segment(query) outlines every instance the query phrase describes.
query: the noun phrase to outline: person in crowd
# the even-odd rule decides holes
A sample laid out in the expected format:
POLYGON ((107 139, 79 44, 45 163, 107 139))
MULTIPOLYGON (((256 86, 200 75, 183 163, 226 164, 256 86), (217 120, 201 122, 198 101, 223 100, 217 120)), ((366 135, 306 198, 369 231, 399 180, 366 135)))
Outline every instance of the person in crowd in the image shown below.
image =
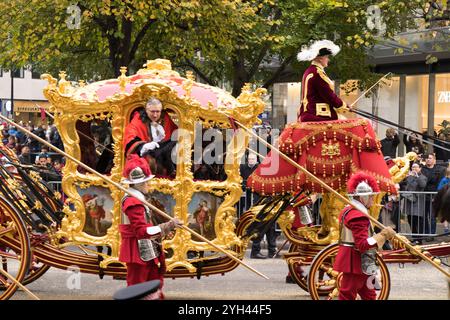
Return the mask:
POLYGON ((395 158, 397 153, 397 147, 400 142, 397 132, 393 129, 389 127, 386 131, 386 137, 380 141, 381 143, 381 150, 384 156, 388 156, 392 158, 395 158))
POLYGON ((18 132, 15 126, 10 126, 8 132, 9 135, 12 136, 16 136, 17 132, 18 132))
POLYGON ((241 198, 241 202, 240 204, 242 209, 240 214, 251 207, 253 203, 255 203, 259 198, 257 194, 252 192, 247 186, 247 180, 250 175, 255 171, 258 166, 258 159, 256 154, 250 152, 247 157, 247 161, 243 164, 240 165, 240 174, 242 178, 242 189, 246 195, 244 199, 241 198))
POLYGON ((46 153, 42 153, 40 154, 39 154, 37 159, 38 159, 37 169, 38 169, 41 176, 44 181, 61 181, 61 175, 58 174, 55 170, 51 163, 51 158, 46 153))
POLYGON ((424 152, 424 147, 422 143, 420 141, 417 134, 413 133, 410 135, 403 135, 403 141, 406 149, 406 153, 410 152, 414 152, 418 155, 422 155, 424 152))
MULTIPOLYGON (((415 193, 424 191, 427 184, 427 178, 421 171, 422 169, 418 163, 413 163, 410 171, 407 177, 404 181, 404 191, 406 191, 403 195, 404 199, 405 211, 407 214, 409 224, 413 234, 423 234, 425 231, 426 218, 425 214, 426 196, 427 195, 415 193)), ((412 237, 418 243, 422 243, 421 237, 412 237)))
POLYGON ((395 231, 391 228, 387 227, 377 234, 373 234, 368 214, 368 210, 373 204, 375 195, 379 192, 379 188, 374 177, 362 172, 357 172, 350 177, 347 184, 347 190, 352 199, 351 201, 358 209, 348 205, 342 210, 339 217, 340 225, 340 235, 338 252, 333 267, 334 271, 343 272, 340 286, 339 297, 340 300, 355 300, 358 294, 362 300, 376 300, 376 292, 374 287, 369 285, 372 281, 368 281, 370 277, 376 274, 376 253, 377 247, 381 248, 386 241, 391 239, 395 235, 395 231))
POLYGON ((49 142, 54 146, 64 151, 64 146, 60 135, 56 127, 56 125, 52 124, 53 125, 49 126, 49 142))
POLYGON ((127 159, 123 174, 126 178, 122 182, 130 185, 129 190, 133 192, 133 196, 126 195, 122 201, 122 224, 119 225, 119 230, 122 239, 120 248, 119 261, 126 263, 127 267, 127 285, 129 286, 152 280, 161 280, 160 287, 158 291, 145 298, 149 300, 165 298, 162 292, 164 274, 166 270, 164 249, 162 247, 161 240, 178 226, 182 226, 182 222, 175 218, 167 222, 157 224, 155 214, 142 201, 149 192, 148 186, 146 182, 154 177, 147 161, 135 154, 131 154, 127 159))
MULTIPOLYGON (((276 232, 275 223, 272 223, 265 233, 260 234, 259 237, 252 240, 252 247, 250 257, 254 259, 266 259, 267 257, 271 258, 275 256, 277 250, 276 245, 276 239, 277 235, 276 232), (261 252, 261 242, 265 235, 268 247, 268 255, 264 256, 261 252)), ((255 171, 258 166, 258 162, 257 155, 250 152, 247 157, 247 161, 243 164, 240 165, 240 173, 243 180, 242 183, 242 188, 245 193, 245 197, 241 199, 240 204, 241 210, 240 214, 251 207, 252 204, 258 201, 259 197, 257 193, 252 193, 250 189, 247 186, 247 180, 250 175, 255 171)))
POLYGON ((240 173, 243 180, 242 182, 242 186, 243 190, 246 190, 247 180, 248 178, 258 166, 258 160, 257 155, 251 152, 250 152, 247 157, 247 161, 243 164, 240 165, 240 173))
MULTIPOLYGON (((444 177, 445 173, 445 168, 436 164, 436 159, 435 154, 431 153, 426 156, 426 160, 425 165, 421 170, 423 174, 427 177, 427 183, 425 187, 424 191, 429 192, 436 192, 440 181, 444 177)), ((432 203, 432 197, 427 195, 425 204, 426 224, 426 233, 435 234, 436 232, 436 217, 433 215, 431 203, 432 203)))
POLYGON ((124 136, 124 146, 126 156, 135 153, 142 157, 148 156, 148 159, 151 163, 151 168, 157 175, 174 176, 176 168, 171 156, 172 150, 176 145, 176 141, 171 141, 172 133, 178 128, 167 113, 163 110, 163 106, 160 100, 152 97, 147 102, 144 109, 138 112, 135 112, 130 123, 126 126, 124 136))
POLYGON ((29 146, 28 145, 24 145, 23 147, 22 145, 21 153, 18 158, 21 164, 30 165, 32 164, 31 155, 31 151, 29 146))
POLYGON ((10 135, 8 138, 8 143, 7 141, 6 147, 12 150, 15 150, 16 148, 16 139, 14 135, 10 135))
MULTIPOLYGON (((31 152, 34 153, 40 152, 40 143, 35 139, 30 136, 27 136, 27 140, 26 144, 30 146, 31 152)), ((36 134, 36 130, 30 123, 28 130, 33 133, 36 134)))
POLYGON ((439 183, 437 188, 438 192, 440 190, 446 185, 450 183, 450 166, 448 166, 445 173, 445 177, 442 178, 439 183))
POLYGON ((56 172, 61 176, 62 176, 62 170, 64 166, 64 164, 59 160, 57 159, 53 161, 53 167, 56 172))
MULTIPOLYGON (((449 165, 446 170, 446 176, 443 178, 441 180, 438 186, 437 191, 439 192, 445 188, 445 187, 450 185, 450 165, 449 165)), ((449 221, 447 220, 443 220, 444 226, 444 231, 445 233, 449 233, 449 221)), ((436 212, 434 212, 434 216, 436 217, 437 216, 436 212)))
POLYGON ((440 140, 435 141, 436 146, 437 145, 434 149, 436 157, 436 160, 439 160, 445 163, 447 163, 450 159, 450 151, 445 150, 442 148, 450 149, 450 141, 444 132, 440 132, 442 133, 439 133, 438 137, 440 140))
POLYGON ((349 109, 346 104, 334 91, 334 86, 331 80, 326 73, 325 70, 328 66, 331 55, 335 55, 340 51, 340 47, 336 45, 331 41, 327 40, 315 41, 309 48, 306 48, 299 53, 297 57, 299 61, 312 61, 311 65, 307 68, 302 77, 301 102, 300 108, 298 112, 300 122, 336 120, 338 116, 337 112, 347 112, 349 109))

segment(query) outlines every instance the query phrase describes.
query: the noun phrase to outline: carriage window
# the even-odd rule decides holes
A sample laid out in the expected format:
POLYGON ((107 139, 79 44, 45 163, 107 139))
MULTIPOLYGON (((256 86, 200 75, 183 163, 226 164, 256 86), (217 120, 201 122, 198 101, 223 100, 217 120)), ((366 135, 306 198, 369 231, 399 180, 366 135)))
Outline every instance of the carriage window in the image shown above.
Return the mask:
POLYGON ((161 110, 159 106, 146 105, 146 108, 138 108, 131 113, 129 122, 125 128, 124 135, 124 140, 125 156, 135 153, 144 158, 149 162, 152 172, 157 177, 173 179, 176 175, 176 164, 173 160, 172 154, 175 150, 176 143, 178 142, 171 138, 178 127, 176 123, 176 118, 169 108, 161 110))
MULTIPOLYGON (((87 122, 77 121, 76 127, 80 141, 81 161, 90 167, 103 174, 108 174, 112 171, 114 157, 112 133, 110 123, 105 120, 94 120, 87 122)), ((82 173, 86 173, 83 168, 79 167, 78 170, 82 173)))
POLYGON ((83 231, 90 235, 99 237, 106 235, 108 229, 112 224, 112 211, 114 203, 109 189, 102 187, 92 186, 85 189, 78 187, 78 192, 82 198, 83 203, 85 210, 85 222, 83 231))
POLYGON ((227 178, 224 168, 226 152, 226 131, 218 128, 205 128, 198 122, 195 128, 195 137, 193 151, 193 163, 192 167, 193 175, 195 180, 202 180, 225 181, 227 178))

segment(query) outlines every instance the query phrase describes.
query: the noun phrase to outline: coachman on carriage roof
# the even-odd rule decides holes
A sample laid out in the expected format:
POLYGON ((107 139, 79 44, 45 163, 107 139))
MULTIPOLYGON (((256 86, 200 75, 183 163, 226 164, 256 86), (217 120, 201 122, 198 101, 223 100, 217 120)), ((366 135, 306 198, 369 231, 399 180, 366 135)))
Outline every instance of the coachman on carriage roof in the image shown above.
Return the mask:
POLYGON ((297 57, 299 61, 312 61, 311 65, 305 71, 302 78, 302 90, 301 95, 302 99, 299 111, 299 122, 315 121, 338 120, 337 112, 344 112, 349 110, 345 102, 340 99, 335 93, 333 87, 333 83, 324 70, 328 65, 330 55, 336 55, 340 50, 339 46, 335 45, 332 41, 326 40, 321 40, 315 42, 308 48, 301 51, 297 57))

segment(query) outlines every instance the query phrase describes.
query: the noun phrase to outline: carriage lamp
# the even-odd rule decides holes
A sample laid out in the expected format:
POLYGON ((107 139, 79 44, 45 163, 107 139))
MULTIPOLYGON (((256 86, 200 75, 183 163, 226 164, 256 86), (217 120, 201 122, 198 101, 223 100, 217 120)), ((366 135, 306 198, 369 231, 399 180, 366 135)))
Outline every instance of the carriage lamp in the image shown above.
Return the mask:
POLYGON ((308 207, 306 206, 301 206, 299 209, 300 216, 300 220, 303 225, 308 225, 313 223, 313 221, 311 213, 308 207))

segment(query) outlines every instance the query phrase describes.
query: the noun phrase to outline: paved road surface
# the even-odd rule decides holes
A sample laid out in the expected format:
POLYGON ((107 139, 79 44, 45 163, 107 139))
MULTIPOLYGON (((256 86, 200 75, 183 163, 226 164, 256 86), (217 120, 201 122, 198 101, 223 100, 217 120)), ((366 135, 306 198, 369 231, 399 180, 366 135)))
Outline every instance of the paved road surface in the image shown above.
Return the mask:
MULTIPOLYGON (((271 280, 266 280, 254 274, 244 267, 240 267, 222 276, 218 275, 196 279, 166 279, 164 289, 167 299, 179 300, 184 299, 204 300, 209 299, 229 299, 236 300, 245 299, 256 300, 260 299, 277 300, 310 300, 309 294, 295 284, 285 284, 285 278, 287 271, 287 266, 283 259, 277 259, 255 260, 248 257, 248 250, 245 261, 259 271, 268 276, 271 280)), ((67 281, 72 274, 68 271, 51 268, 42 278, 27 286, 30 290, 42 299, 51 300, 57 299, 66 300, 109 300, 115 291, 125 286, 125 281, 113 280, 110 276, 100 280, 98 276, 81 274, 80 279, 80 288, 69 289, 67 283, 76 286, 76 282, 67 281)), ((389 264, 392 285, 390 299, 402 300, 409 299, 416 299, 425 300, 436 299, 443 300, 448 299, 448 291, 444 275, 423 261, 417 265, 408 264, 401 268, 396 264, 389 264)), ((18 291, 12 299, 30 299, 25 293, 18 291)))

